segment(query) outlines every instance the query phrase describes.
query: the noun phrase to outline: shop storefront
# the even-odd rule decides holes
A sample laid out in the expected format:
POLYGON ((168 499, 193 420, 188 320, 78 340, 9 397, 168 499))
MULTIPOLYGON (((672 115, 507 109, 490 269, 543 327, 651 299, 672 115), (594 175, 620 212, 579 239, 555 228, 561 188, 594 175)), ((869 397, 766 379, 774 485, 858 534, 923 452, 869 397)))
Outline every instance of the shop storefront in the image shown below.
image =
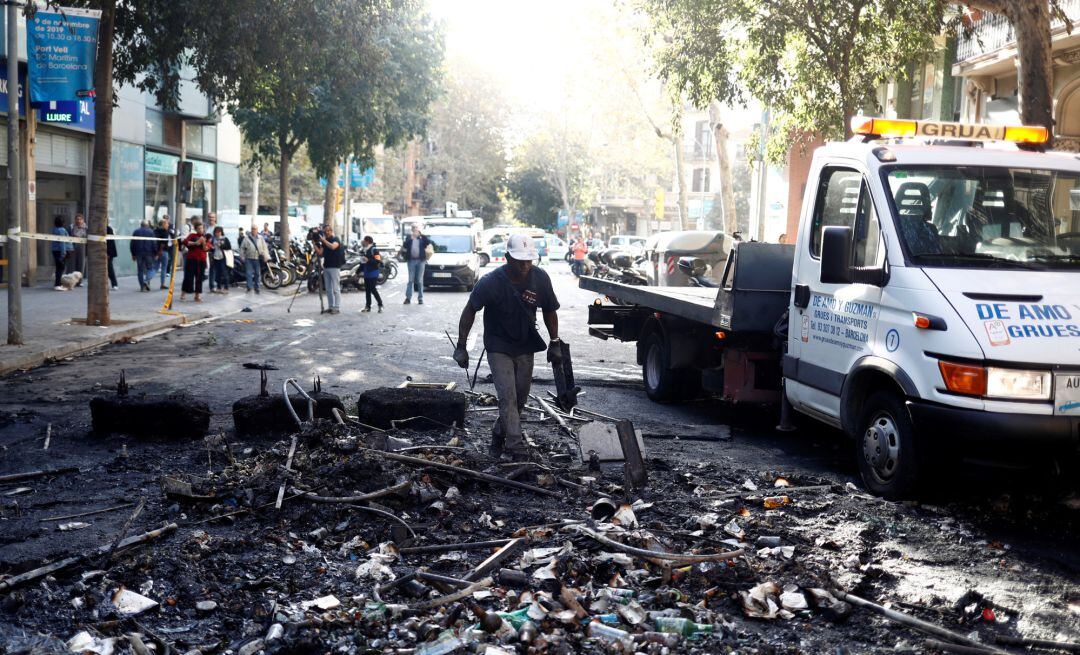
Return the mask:
POLYGON ((145 154, 145 163, 144 218, 156 224, 160 218, 167 216, 171 219, 175 217, 177 174, 179 162, 179 157, 173 155, 147 150, 145 154))

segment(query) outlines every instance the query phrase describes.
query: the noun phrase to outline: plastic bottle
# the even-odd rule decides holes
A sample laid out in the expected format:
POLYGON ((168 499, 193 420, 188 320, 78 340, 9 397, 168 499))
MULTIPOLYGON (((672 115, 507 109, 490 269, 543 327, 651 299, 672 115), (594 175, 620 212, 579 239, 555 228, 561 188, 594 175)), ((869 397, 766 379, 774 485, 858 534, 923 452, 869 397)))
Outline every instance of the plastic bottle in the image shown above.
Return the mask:
POLYGON ((589 637, 600 639, 609 642, 619 644, 624 652, 633 652, 633 643, 629 632, 610 626, 598 621, 592 621, 588 627, 588 633, 589 637))
POLYGON ((680 634, 687 637, 710 633, 714 632, 714 626, 710 624, 699 624, 684 618, 678 617, 656 617, 653 621, 658 632, 674 634, 680 634))
POLYGON ((523 624, 527 621, 529 621, 528 608, 526 607, 512 612, 496 612, 496 614, 502 618, 512 626, 516 630, 520 629, 523 624))
POLYGON ((414 655, 446 655, 453 652, 465 644, 463 640, 458 637, 452 632, 447 630, 442 632, 436 640, 419 644, 414 651, 414 655))
POLYGON ((680 640, 679 635, 659 632, 649 631, 634 635, 635 641, 639 643, 657 643, 670 648, 677 646, 680 640))

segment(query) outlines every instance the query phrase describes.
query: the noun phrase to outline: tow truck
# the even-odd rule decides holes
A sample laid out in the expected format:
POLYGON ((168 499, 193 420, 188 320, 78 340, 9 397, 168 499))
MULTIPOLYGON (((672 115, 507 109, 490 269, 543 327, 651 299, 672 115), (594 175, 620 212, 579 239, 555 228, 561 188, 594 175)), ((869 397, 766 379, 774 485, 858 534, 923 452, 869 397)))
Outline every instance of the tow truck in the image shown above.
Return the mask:
POLYGON ((1048 133, 1043 127, 978 125, 856 117, 851 141, 824 144, 814 154, 794 245, 737 241, 727 256, 719 287, 641 287, 582 277, 579 287, 601 294, 588 312, 591 336, 635 342, 646 393, 654 401, 676 401, 706 390, 735 405, 780 403, 782 417, 793 411, 844 431, 853 440, 862 481, 873 493, 894 499, 915 496, 938 462, 1039 456, 1069 468, 1080 454, 1080 159, 1075 154, 1044 151, 1048 133))

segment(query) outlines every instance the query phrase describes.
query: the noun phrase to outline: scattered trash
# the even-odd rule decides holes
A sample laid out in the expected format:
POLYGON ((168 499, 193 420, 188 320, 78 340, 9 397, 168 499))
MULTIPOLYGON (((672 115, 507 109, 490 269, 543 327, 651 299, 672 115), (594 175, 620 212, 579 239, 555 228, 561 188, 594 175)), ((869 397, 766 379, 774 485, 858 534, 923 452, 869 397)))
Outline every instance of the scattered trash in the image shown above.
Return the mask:
POLYGON ((137 593, 121 587, 113 593, 111 600, 118 613, 123 616, 134 616, 159 606, 158 602, 137 593))
POLYGON ((93 524, 75 521, 74 522, 62 523, 57 526, 60 531, 70 531, 82 529, 89 527, 93 524))

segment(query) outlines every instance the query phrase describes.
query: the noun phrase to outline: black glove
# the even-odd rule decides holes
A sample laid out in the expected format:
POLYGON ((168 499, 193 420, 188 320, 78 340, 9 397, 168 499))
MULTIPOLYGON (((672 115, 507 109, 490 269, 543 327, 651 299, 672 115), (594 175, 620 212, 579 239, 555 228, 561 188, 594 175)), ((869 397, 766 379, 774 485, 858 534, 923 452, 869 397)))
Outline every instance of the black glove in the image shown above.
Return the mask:
POLYGON ((469 355, 465 347, 461 346, 457 346, 453 354, 453 358, 458 365, 462 368, 467 369, 469 365, 469 355))
POLYGON ((561 365, 563 360, 562 345, 562 341, 557 339, 551 341, 547 350, 547 361, 555 365, 561 365))

